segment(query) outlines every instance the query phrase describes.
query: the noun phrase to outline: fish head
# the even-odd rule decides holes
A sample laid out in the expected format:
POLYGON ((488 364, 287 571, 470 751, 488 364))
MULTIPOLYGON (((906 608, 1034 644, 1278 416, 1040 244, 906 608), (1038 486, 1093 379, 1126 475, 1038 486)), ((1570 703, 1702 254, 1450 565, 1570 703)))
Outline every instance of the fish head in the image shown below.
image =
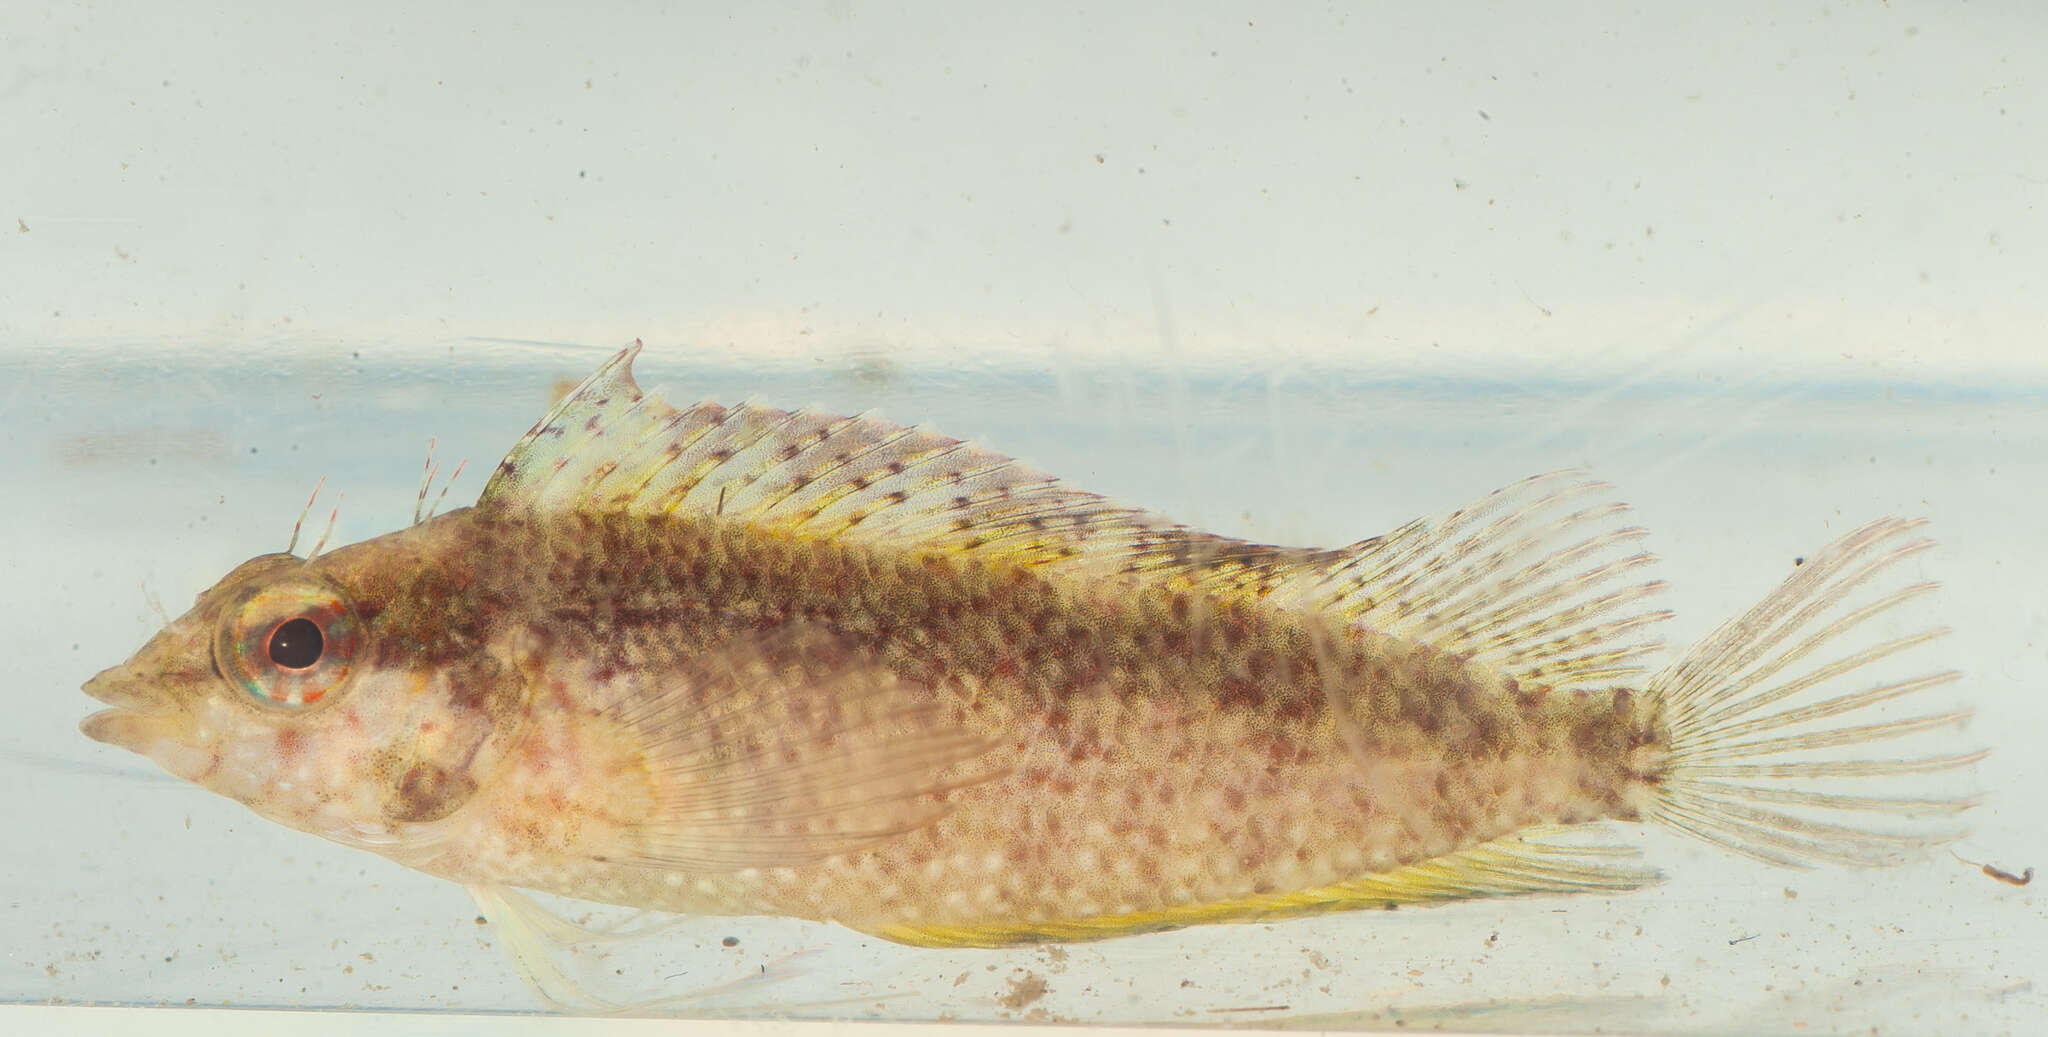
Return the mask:
POLYGON ((90 715, 80 726, 87 737, 145 755, 172 774, 242 803, 265 817, 348 844, 390 852, 394 842, 461 809, 505 755, 523 720, 526 682, 474 625, 455 619, 471 612, 457 581, 436 577, 430 565, 362 565, 365 544, 311 562, 285 554, 262 555, 238 566, 124 663, 94 676, 82 689, 111 708, 90 715))

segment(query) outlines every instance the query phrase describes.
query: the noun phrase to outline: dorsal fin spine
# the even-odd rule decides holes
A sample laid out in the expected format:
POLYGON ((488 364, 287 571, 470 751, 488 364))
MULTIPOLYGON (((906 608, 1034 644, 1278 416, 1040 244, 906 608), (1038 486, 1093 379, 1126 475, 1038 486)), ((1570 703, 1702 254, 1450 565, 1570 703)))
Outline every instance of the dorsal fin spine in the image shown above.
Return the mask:
MULTIPOLYGON (((788 507, 802 507, 791 503, 800 499, 805 490, 819 483, 822 476, 843 463, 835 459, 822 468, 815 467, 808 471, 792 471, 795 462, 852 426, 855 418, 835 417, 806 410, 797 412, 799 417, 823 423, 807 437, 808 441, 800 451, 769 473, 777 479, 773 488, 763 494, 768 499, 759 510, 762 516, 782 518, 777 512, 788 507)), ((792 525, 799 527, 816 515, 815 510, 794 520, 792 525)))

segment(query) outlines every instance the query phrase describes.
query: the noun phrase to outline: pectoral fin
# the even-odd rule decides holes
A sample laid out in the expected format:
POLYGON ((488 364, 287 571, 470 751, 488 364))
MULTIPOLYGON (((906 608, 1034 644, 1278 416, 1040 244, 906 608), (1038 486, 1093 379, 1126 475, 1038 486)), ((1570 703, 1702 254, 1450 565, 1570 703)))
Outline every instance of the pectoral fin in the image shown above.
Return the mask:
POLYGON ((799 865, 860 850, 926 826, 949 812, 948 794, 990 780, 1003 771, 987 757, 997 741, 965 727, 932 689, 901 677, 880 661, 820 627, 796 626, 755 642, 709 653, 653 693, 621 700, 608 711, 637 738, 654 801, 646 818, 631 827, 625 862, 702 872, 799 865))

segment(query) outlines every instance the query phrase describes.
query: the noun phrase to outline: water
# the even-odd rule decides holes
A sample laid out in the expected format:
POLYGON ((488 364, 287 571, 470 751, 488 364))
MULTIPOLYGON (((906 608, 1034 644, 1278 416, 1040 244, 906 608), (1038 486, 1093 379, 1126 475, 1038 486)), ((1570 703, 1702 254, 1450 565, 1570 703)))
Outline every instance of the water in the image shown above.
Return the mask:
MULTIPOLYGON (((334 539, 350 543, 405 524, 430 436, 444 461, 470 458, 459 503, 565 381, 640 334, 645 376, 693 396, 882 411, 983 441, 1088 487, 1216 531, 1291 543, 1347 543, 1533 473, 1581 464, 1618 485, 1662 556, 1676 646, 1750 605, 1802 556, 1874 515, 1927 515, 1942 546, 1913 567, 1946 586, 1915 618, 1956 630, 1928 655, 1965 671, 1986 799, 1959 854, 2014 871, 2048 866, 2043 812, 2048 468, 2048 184, 2042 4, 1728 0, 1713 4, 1007 4, 532 4, 486 19, 462 5, 14 0, 0 26, 0 656, 9 679, 0 760, 0 1001, 305 1008, 294 1027, 343 1029, 341 1007, 419 1010, 408 1026, 538 1007, 460 889, 269 823, 78 734, 82 679, 124 657, 158 624, 143 587, 174 612, 243 558, 281 548, 317 479, 346 494, 334 539)), ((687 920, 656 939, 583 953, 579 973, 617 997, 745 983, 684 1013, 1544 1031, 2000 1033, 2039 1030, 2048 930, 2037 895, 1941 854, 1890 871, 1774 871, 1661 832, 1625 832, 1670 881, 1630 896, 1474 902, 1002 953, 915 951, 788 920, 687 920)), ((98 1032, 106 1017, 8 1008, 0 1030, 98 1032)), ((220 1030, 223 1014, 148 1012, 138 1027, 220 1030)))
MULTIPOLYGON (((123 658, 156 627, 143 585, 174 612, 244 557, 281 548, 316 479, 346 494, 333 539, 352 543, 408 522, 429 436, 444 462, 471 459, 450 500, 471 499, 492 464, 545 407, 558 384, 592 370, 608 350, 465 340, 263 350, 14 350, 0 364, 0 406, 10 419, 0 626, 12 676, 12 720, 0 734, 0 820, 13 851, 0 856, 0 1001, 492 1011, 538 1007, 459 888, 274 825, 77 734, 83 678, 123 658)), ((1988 797, 1959 853, 2012 870, 2048 862, 2048 829, 2032 796, 2043 785, 2047 611, 2036 585, 2048 542, 2032 500, 2048 477, 2048 384, 2024 379, 1820 381, 1694 373, 1666 365, 1578 378, 1389 375, 1365 365, 1206 366, 895 364, 878 355, 767 364, 655 343, 639 362, 642 384, 669 384, 676 396, 882 412, 984 442, 1092 489, 1225 533, 1291 543, 1342 543, 1457 506, 1527 474, 1580 464, 1619 486, 1661 557, 1676 646, 1752 603, 1801 557, 1866 518, 1925 514, 1942 546, 1917 565, 1945 586, 1926 614, 1956 629, 1935 653, 1966 672, 1965 692, 1980 712, 1967 737, 1995 750, 1975 776, 1988 797)), ((2048 1008, 2033 986, 2048 928, 2031 889, 2006 886, 1945 854, 1883 871, 1770 869, 1664 833, 1621 827, 1671 878, 1638 894, 1480 902, 1196 930, 1062 948, 947 953, 898 947, 831 927, 774 919, 691 919, 656 937, 582 953, 576 967, 597 986, 626 995, 738 985, 680 1010, 691 1015, 1112 1022, 1675 1032, 1885 1028, 1911 1032, 2020 1030, 2048 1008)))

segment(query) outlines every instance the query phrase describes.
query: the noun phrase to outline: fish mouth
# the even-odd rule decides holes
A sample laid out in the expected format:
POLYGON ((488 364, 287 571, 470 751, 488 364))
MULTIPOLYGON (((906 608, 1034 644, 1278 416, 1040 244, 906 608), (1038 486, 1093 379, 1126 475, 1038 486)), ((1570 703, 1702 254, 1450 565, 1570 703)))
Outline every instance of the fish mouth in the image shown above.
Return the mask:
POLYGON ((117 707, 92 713, 80 722, 80 732, 92 740, 131 751, 150 759, 174 776, 202 783, 220 767, 221 757, 214 751, 189 744, 180 738, 181 724, 178 716, 117 707))
POLYGON ((80 721, 79 731, 89 739, 147 756, 172 773, 194 781, 208 773, 218 762, 212 752, 189 744, 180 737, 186 727, 182 711, 167 705, 159 695, 153 694, 151 684, 116 667, 97 674, 81 687, 85 694, 114 708, 94 712, 80 721))
POLYGON ((81 690, 91 698, 114 707, 91 714, 80 723, 81 734, 96 741, 139 751, 153 733, 150 729, 160 727, 142 707, 144 700, 137 682, 123 673, 123 667, 114 667, 97 674, 82 685, 81 690))

